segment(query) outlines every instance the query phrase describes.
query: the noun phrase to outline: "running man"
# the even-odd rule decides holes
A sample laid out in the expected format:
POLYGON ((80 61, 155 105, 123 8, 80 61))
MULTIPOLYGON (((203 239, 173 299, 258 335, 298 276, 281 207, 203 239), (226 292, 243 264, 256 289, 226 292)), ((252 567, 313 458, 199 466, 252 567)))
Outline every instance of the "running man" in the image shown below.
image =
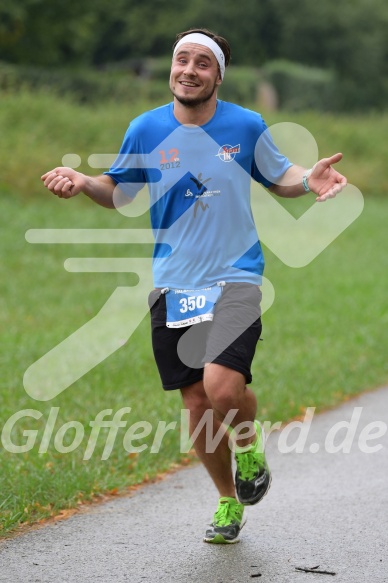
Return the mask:
POLYGON ((225 39, 206 29, 193 29, 177 35, 173 50, 170 83, 173 102, 145 113, 132 121, 125 135, 119 156, 108 172, 94 177, 85 175, 70 168, 58 167, 42 175, 43 184, 57 197, 70 198, 82 192, 98 204, 113 209, 118 191, 129 203, 146 183, 149 189, 151 222, 155 238, 153 272, 155 289, 149 295, 153 350, 164 390, 181 390, 184 406, 189 412, 190 435, 210 411, 215 436, 220 428, 222 437, 215 450, 206 440, 206 424, 198 433, 194 445, 197 454, 207 470, 219 494, 219 503, 211 524, 206 531, 204 541, 212 543, 236 543, 244 521, 244 506, 258 503, 269 490, 271 477, 264 453, 264 433, 256 417, 257 405, 255 393, 248 387, 252 380, 251 364, 261 332, 260 305, 264 259, 250 207, 250 180, 254 179, 275 194, 284 197, 297 197, 311 191, 319 202, 335 196, 346 184, 346 179, 332 167, 343 158, 341 153, 321 160, 310 170, 293 164, 277 150, 270 137, 262 117, 257 113, 218 99, 217 93, 230 60, 230 47, 225 39), (234 454, 237 469, 233 477, 231 448, 234 454), (234 448, 230 447, 229 432, 234 430, 234 448))

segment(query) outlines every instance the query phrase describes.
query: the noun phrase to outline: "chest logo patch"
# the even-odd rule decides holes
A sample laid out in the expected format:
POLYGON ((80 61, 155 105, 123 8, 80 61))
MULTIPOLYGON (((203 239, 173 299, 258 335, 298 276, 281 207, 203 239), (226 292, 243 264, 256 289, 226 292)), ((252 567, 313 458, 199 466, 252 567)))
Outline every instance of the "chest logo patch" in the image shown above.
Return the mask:
POLYGON ((233 161, 237 153, 240 153, 240 144, 239 144, 235 146, 228 145, 224 145, 219 148, 217 155, 222 162, 229 162, 233 161))

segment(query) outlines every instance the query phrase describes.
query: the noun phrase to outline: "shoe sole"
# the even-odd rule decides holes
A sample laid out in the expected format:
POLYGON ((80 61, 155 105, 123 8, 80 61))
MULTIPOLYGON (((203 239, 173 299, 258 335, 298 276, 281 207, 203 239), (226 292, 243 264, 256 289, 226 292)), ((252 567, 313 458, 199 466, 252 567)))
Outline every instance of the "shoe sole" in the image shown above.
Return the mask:
MULTIPOLYGON (((211 544, 234 544, 240 542, 239 535, 234 539, 230 540, 226 539, 220 534, 218 532, 215 537, 211 538, 207 538, 205 537, 204 536, 203 541, 211 544)), ((248 519, 244 516, 240 529, 240 533, 243 527, 246 523, 248 519)))

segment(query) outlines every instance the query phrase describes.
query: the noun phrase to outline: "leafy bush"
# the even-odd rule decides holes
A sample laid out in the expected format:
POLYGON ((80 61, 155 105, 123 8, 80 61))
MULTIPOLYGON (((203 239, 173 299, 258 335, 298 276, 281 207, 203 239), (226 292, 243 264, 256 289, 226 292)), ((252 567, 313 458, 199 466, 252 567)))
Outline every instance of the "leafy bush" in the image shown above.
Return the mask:
POLYGON ((168 86, 166 82, 162 88, 159 82, 151 82, 148 78, 136 76, 129 67, 125 68, 108 68, 100 70, 94 70, 89 68, 76 70, 42 68, 38 67, 16 66, 0 62, 0 90, 8 92, 17 92, 24 89, 36 91, 37 90, 69 97, 79 103, 93 104, 112 100, 133 103, 142 100, 164 100, 168 94, 168 86))
POLYGON ((225 77, 219 91, 219 97, 227 101, 235 102, 241 105, 246 106, 254 102, 255 102, 259 79, 259 74, 258 70, 252 67, 245 67, 229 66, 226 71, 225 77))
POLYGON ((334 84, 334 75, 331 71, 303 65, 284 60, 274 60, 266 64, 263 68, 263 75, 274 87, 278 95, 279 105, 281 109, 285 109, 289 111, 300 111, 308 109, 328 111, 334 111, 338 109, 335 99, 334 84))

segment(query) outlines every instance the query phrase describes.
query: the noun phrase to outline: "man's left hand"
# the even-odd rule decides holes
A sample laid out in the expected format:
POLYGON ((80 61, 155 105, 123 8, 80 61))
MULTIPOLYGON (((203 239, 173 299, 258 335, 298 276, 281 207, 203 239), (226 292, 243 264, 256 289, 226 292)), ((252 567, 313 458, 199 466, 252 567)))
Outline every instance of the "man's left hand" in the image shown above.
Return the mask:
POLYGON ((347 179, 333 168, 332 165, 339 162, 342 158, 342 153, 338 153, 328 158, 323 158, 315 164, 311 173, 308 179, 308 185, 311 191, 318 195, 316 199, 317 202, 323 202, 330 198, 335 197, 347 184, 347 179))

